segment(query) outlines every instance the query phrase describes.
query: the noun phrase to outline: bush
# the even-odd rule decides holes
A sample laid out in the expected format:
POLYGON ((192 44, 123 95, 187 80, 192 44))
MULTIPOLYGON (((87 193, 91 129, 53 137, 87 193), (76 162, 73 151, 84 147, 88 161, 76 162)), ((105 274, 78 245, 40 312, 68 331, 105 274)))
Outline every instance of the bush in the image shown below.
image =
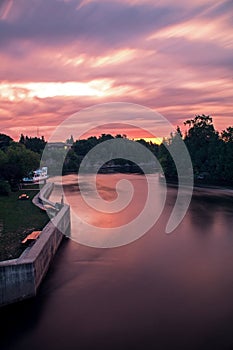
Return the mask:
POLYGON ((10 191, 10 187, 8 183, 8 182, 0 180, 0 195, 9 195, 10 191))

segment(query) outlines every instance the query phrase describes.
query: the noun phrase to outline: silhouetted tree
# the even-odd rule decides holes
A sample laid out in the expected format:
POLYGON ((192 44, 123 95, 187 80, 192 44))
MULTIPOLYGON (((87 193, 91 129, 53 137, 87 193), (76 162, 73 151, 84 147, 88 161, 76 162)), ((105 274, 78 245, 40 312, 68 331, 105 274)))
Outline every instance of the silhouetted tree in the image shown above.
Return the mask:
POLYGON ((223 179, 225 181, 233 184, 233 127, 229 127, 221 133, 221 139, 223 140, 221 156, 221 163, 222 167, 221 168, 223 179))
POLYGON ((221 136, 222 140, 225 142, 233 142, 233 127, 228 127, 227 129, 222 131, 221 136))
POLYGON ((0 133, 0 149, 2 150, 6 150, 10 145, 13 141, 13 140, 10 136, 3 134, 0 133))
POLYGON ((22 133, 19 140, 19 143, 25 145, 26 148, 34 152, 41 154, 45 148, 46 142, 43 135, 41 138, 37 137, 30 137, 26 136, 26 138, 22 133))
POLYGON ((214 179, 217 175, 217 164, 219 161, 218 151, 220 147, 219 138, 219 134, 214 128, 212 119, 210 116, 202 115, 196 115, 194 119, 187 120, 184 124, 189 126, 189 129, 184 139, 186 145, 189 151, 192 161, 195 175, 198 176, 202 176, 208 177, 214 179))
POLYGON ((6 155, 7 159, 4 166, 3 173, 5 179, 9 181, 10 184, 20 181, 23 177, 27 176, 30 171, 35 170, 39 166, 40 158, 38 154, 30 150, 27 150, 24 145, 18 143, 14 143, 7 148, 6 155))

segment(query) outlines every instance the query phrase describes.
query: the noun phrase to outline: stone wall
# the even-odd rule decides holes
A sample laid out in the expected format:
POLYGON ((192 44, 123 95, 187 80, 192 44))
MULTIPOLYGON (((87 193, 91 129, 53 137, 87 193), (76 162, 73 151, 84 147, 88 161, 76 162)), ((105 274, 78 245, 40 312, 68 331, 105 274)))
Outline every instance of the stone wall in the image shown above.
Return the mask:
MULTIPOLYGON (((0 262, 0 305, 4 305, 37 295, 36 294, 39 286, 44 277, 64 235, 63 234, 69 235, 70 227, 70 208, 68 205, 64 204, 55 217, 45 226, 40 235, 33 245, 25 250, 18 259, 14 259, 0 262)), ((40 194, 43 198, 51 193, 51 184, 47 184, 42 190, 40 194)))

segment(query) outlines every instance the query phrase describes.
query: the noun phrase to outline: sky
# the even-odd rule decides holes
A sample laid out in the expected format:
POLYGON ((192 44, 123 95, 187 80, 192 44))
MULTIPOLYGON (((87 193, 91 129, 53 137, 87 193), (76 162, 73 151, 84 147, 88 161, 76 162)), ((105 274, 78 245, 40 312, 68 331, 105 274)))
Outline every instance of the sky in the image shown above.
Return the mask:
MULTIPOLYGON (((191 2, 184 0, 32 0, 0 0, 0 133, 5 133, 18 140, 21 134, 32 136, 45 136, 47 141, 57 127, 72 114, 94 105, 119 102, 141 105, 161 114, 175 127, 179 124, 183 129, 183 122, 199 114, 212 115, 216 130, 220 131, 233 124, 233 1, 196 0, 191 2)), ((121 127, 119 123, 134 123, 135 116, 133 112, 125 119, 120 117, 117 108, 108 115, 107 119, 93 113, 86 118, 93 118, 99 125, 108 124, 108 132, 113 134, 124 133, 131 137, 143 137, 143 133, 139 133, 127 126, 121 127)), ((158 137, 166 136, 163 129, 145 115, 144 119, 149 130, 158 137)), ((77 122, 84 125, 86 112, 77 122)), ((74 138, 79 137, 75 134, 78 123, 73 130, 74 138)))

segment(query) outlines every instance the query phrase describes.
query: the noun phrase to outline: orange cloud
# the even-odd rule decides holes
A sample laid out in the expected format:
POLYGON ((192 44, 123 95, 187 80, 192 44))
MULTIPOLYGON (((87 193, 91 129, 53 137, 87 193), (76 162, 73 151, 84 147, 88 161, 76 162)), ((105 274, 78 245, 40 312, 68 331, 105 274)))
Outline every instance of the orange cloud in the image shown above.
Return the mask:
MULTIPOLYGON (((230 3, 208 0, 204 2, 200 0, 190 3, 184 0, 165 0, 156 2, 152 0, 117 0, 113 1, 99 0, 73 1, 63 0, 46 2, 42 0, 35 1, 29 11, 25 11, 25 5, 20 6, 18 1, 4 1, 0 11, 1 48, 0 53, 0 109, 1 131, 17 138, 21 132, 34 134, 38 123, 42 132, 49 135, 55 127, 70 115, 82 109, 96 104, 110 102, 128 102, 143 105, 161 113, 175 126, 198 113, 212 114, 217 129, 222 129, 232 124, 232 96, 233 92, 232 73, 232 39, 230 3)), ((113 121, 117 121, 117 115, 113 113, 113 121)))

